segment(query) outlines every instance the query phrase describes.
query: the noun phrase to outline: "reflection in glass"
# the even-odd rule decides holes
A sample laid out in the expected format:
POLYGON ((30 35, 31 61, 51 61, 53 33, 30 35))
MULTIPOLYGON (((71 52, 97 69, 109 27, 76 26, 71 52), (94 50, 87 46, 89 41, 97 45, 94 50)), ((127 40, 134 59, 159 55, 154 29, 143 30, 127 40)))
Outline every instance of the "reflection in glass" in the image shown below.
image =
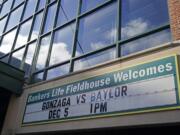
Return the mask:
POLYGON ((32 32, 30 38, 30 40, 36 39, 38 36, 40 30, 42 18, 43 16, 43 12, 41 12, 35 16, 35 20, 33 25, 32 32))
POLYGON ((21 49, 13 53, 10 61, 10 65, 11 65, 17 68, 20 68, 23 57, 25 48, 21 49))
POLYGON ((46 80, 52 79, 53 78, 64 75, 70 72, 69 71, 70 64, 68 63, 69 64, 62 65, 58 67, 48 70, 47 75, 47 76, 46 80))
POLYGON ((53 4, 52 6, 48 7, 47 14, 44 27, 43 32, 44 33, 48 32, 48 31, 52 30, 54 24, 55 16, 57 8, 57 4, 53 4))
MULTIPOLYGON (((5 62, 3 63, 8 63, 9 55, 8 56, 1 58, 0 61, 5 62)), ((1 56, 1 55, 0 54, 0 56, 1 56)))
POLYGON ((35 11, 37 0, 28 0, 26 6, 24 16, 23 15, 23 20, 24 20, 29 17, 32 16, 35 11))
POLYGON ((77 14, 78 0, 61 0, 61 2, 59 10, 57 22, 56 26, 59 26, 69 21, 74 18, 75 18, 76 14, 77 14))
POLYGON ((117 18, 117 4, 116 2, 112 4, 92 14, 91 14, 80 20, 79 31, 78 35, 78 39, 76 43, 77 46, 76 55, 78 55, 86 53, 90 51, 96 50, 100 48, 104 47, 113 43, 116 41, 116 36, 117 30, 116 26, 117 18))
POLYGON ((3 36, 0 48, 0 56, 1 56, 11 51, 11 50, 14 40, 17 29, 15 29, 5 35, 3 36))
POLYGON ((46 0, 38 0, 39 2, 38 7, 38 11, 44 8, 46 4, 46 0))
POLYGON ((105 2, 109 0, 82 0, 82 2, 81 13, 85 12, 96 7, 101 4, 105 3, 105 2))
POLYGON ((80 59, 81 60, 76 60, 74 63, 74 71, 75 71, 91 67, 104 62, 114 59, 116 56, 116 52, 114 48, 112 49, 110 49, 96 54, 80 59))
POLYGON ((169 42, 171 41, 171 37, 170 30, 168 29, 166 30, 164 30, 160 32, 153 34, 143 38, 138 39, 134 41, 127 43, 123 45, 122 44, 121 51, 121 55, 123 56, 133 53, 143 50, 153 47, 160 45, 164 43, 169 42))
POLYGON ((169 20, 168 15, 167 0, 123 0, 122 3, 122 19, 121 38, 124 39, 143 33, 151 29, 155 28, 164 24, 167 24, 169 20))
POLYGON ((52 53, 51 51, 50 65, 52 65, 66 60, 70 59, 72 51, 72 47, 74 34, 75 31, 74 26, 76 25, 72 24, 68 26, 55 32, 55 34, 53 42, 52 53))
POLYGON ((8 13, 10 10, 12 3, 13 0, 9 0, 5 2, 2 6, 1 13, 0 12, 0 17, 1 17, 8 13))
POLYGON ((15 0, 13 8, 14 7, 16 7, 17 6, 25 0, 15 0))
POLYGON ((34 43, 29 44, 27 48, 27 54, 26 54, 24 66, 25 76, 26 77, 30 74, 30 70, 32 63, 35 51, 36 47, 36 42, 32 42, 34 43))
POLYGON ((48 54, 50 43, 50 35, 47 36, 42 38, 40 44, 40 49, 38 55, 36 66, 36 70, 39 70, 44 68, 46 63, 46 61, 48 54))
POLYGON ((0 35, 3 33, 4 27, 7 20, 7 15, 6 17, 0 20, 0 35))
POLYGON ((19 23, 21 16, 23 8, 23 5, 21 6, 17 9, 12 12, 11 12, 9 20, 7 26, 6 31, 7 31, 15 26, 19 23))
POLYGON ((43 78, 44 72, 40 72, 42 73, 35 74, 33 77, 33 83, 38 82, 44 81, 43 80, 43 78))
POLYGON ((16 42, 14 50, 15 49, 16 49, 27 43, 28 38, 31 26, 32 22, 32 19, 31 19, 27 21, 20 26, 20 28, 16 42))

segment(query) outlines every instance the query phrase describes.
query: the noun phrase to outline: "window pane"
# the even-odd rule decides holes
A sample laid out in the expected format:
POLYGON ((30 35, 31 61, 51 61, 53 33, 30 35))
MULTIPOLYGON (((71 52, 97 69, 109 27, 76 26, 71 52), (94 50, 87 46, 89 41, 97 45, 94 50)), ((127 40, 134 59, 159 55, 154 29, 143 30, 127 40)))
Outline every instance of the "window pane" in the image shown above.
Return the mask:
POLYGON ((69 71, 70 64, 68 63, 69 64, 62 65, 58 67, 48 70, 47 75, 47 79, 45 80, 47 80, 60 76, 64 75, 70 72, 69 71))
POLYGON ((48 54, 50 43, 50 35, 49 35, 45 37, 44 37, 41 39, 40 48, 39 52, 36 66, 36 70, 39 70, 44 68, 46 63, 46 61, 48 54))
POLYGON ((32 30, 31 37, 30 39, 32 40, 37 38, 38 37, 41 25, 43 14, 43 12, 40 12, 40 13, 36 15, 34 23, 32 30))
POLYGON ((76 54, 77 55, 83 54, 106 46, 110 44, 115 43, 116 39, 116 35, 117 11, 117 4, 116 2, 112 4, 92 14, 91 14, 80 20, 80 24, 79 28, 78 39, 76 43, 77 47, 76 54))
MULTIPOLYGON (((0 61, 5 62, 3 63, 8 63, 9 55, 8 56, 1 58, 0 61)), ((1 53, 0 55, 1 57, 1 53)))
POLYGON ((16 42, 14 50, 15 49, 16 49, 27 43, 28 38, 31 26, 32 22, 32 19, 31 19, 27 21, 20 26, 20 28, 16 42))
POLYGON ((75 25, 73 24, 71 25, 70 25, 66 27, 55 32, 53 43, 52 52, 51 51, 50 65, 52 65, 66 60, 70 59, 72 51, 72 48, 74 33, 75 32, 74 27, 75 25))
POLYGON ((151 29, 155 28, 164 24, 168 23, 169 19, 168 17, 167 0, 123 0, 122 3, 122 26, 121 33, 122 31, 121 38, 124 39, 125 39, 138 34, 143 33, 151 29))
POLYGON ((163 31, 147 36, 148 37, 141 38, 137 40, 130 42, 126 44, 122 45, 121 50, 121 54, 122 56, 137 52, 143 50, 153 47, 160 45, 164 43, 169 42, 171 41, 171 37, 170 30, 168 29, 163 31))
POLYGON ((27 49, 27 53, 25 59, 24 68, 26 78, 28 75, 29 75, 31 66, 32 64, 33 59, 36 47, 36 42, 32 42, 34 43, 29 44, 27 49))
POLYGON ((11 65, 17 68, 20 68, 23 57, 25 48, 24 48, 22 49, 21 49, 13 53, 13 54, 10 61, 10 65, 11 65))
POLYGON ((114 48, 112 49, 98 53, 87 57, 83 58, 79 60, 76 60, 74 63, 74 71, 75 71, 91 67, 98 64, 114 59, 116 56, 116 51, 114 48))
POLYGON ((58 18, 56 26, 62 25, 63 24, 74 18, 75 18, 76 14, 77 14, 78 0, 61 0, 61 5, 59 9, 58 18))
POLYGON ((24 1, 25 0, 15 0, 13 8, 14 7, 15 7, 24 1))
POLYGON ((0 12, 0 17, 1 17, 8 13, 10 10, 12 3, 13 0, 9 0, 5 2, 2 6, 1 13, 0 12))
POLYGON ((3 36, 0 48, 0 55, 3 54, 5 54, 11 51, 11 50, 14 40, 17 29, 14 29, 14 30, 3 36))
POLYGON ((57 4, 53 4, 52 6, 48 7, 47 14, 45 22, 45 27, 44 25, 43 33, 45 33, 51 30, 52 30, 54 24, 55 16, 57 8, 57 4))
POLYGON ((10 14, 10 16, 6 30, 6 31, 12 28, 18 24, 20 20, 23 8, 23 5, 21 6, 10 14))
POLYGON ((82 13, 96 7, 101 4, 109 0, 82 0, 82 4, 81 13, 82 13))
POLYGON ((4 27, 7 20, 7 15, 6 17, 0 20, 0 35, 3 33, 4 27))
POLYGON ((23 17, 23 21, 24 20, 29 17, 32 16, 35 11, 37 0, 28 0, 26 6, 25 12, 23 17))
POLYGON ((45 7, 46 3, 46 0, 38 0, 39 2, 38 7, 38 11, 45 7))
POLYGON ((43 78, 44 72, 36 74, 33 76, 33 83, 38 82, 44 81, 43 80, 43 78))

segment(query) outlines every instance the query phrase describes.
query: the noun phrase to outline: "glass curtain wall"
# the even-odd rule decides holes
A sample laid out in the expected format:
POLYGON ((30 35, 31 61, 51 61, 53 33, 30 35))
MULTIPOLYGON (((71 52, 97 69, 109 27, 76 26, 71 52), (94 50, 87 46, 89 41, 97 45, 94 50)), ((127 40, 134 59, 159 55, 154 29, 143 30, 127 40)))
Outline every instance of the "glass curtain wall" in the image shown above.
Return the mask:
POLYGON ((47 80, 67 75, 71 72, 82 70, 93 67, 108 61, 154 47, 162 44, 171 41, 171 36, 168 12, 167 0, 88 0, 4 0, 1 6, 0 13, 0 60, 4 62, 8 63, 17 68, 24 70, 28 79, 33 83, 47 80))

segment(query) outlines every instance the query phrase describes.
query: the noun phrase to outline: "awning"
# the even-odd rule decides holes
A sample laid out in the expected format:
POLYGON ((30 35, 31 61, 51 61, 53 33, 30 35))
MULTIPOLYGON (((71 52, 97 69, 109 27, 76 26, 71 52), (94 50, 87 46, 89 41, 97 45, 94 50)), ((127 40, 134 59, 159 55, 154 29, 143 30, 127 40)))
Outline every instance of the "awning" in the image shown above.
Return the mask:
POLYGON ((24 81, 24 71, 18 69, 13 67, 12 66, 0 61, 0 88, 7 90, 16 94, 21 94, 22 92, 22 88, 24 81))

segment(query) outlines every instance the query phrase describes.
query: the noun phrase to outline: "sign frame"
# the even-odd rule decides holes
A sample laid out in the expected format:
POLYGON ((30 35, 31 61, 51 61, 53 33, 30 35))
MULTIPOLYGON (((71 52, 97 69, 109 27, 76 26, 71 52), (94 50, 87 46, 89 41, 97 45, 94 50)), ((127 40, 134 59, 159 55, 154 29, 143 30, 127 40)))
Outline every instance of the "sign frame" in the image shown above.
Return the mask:
POLYGON ((27 98, 21 124, 22 127, 27 126, 37 125, 41 125, 53 123, 57 123, 69 121, 84 120, 99 118, 104 118, 118 116, 127 115, 144 113, 151 112, 157 112, 161 111, 170 110, 180 109, 180 87, 179 68, 179 61, 178 63, 179 57, 177 54, 172 54, 174 55, 169 55, 164 57, 158 58, 144 62, 132 65, 117 69, 107 72, 85 78, 70 82, 62 84, 56 87, 60 87, 69 84, 85 80, 90 78, 97 77, 101 75, 106 75, 106 74, 114 72, 119 71, 126 69, 131 68, 145 64, 163 59, 170 57, 174 57, 175 61, 175 65, 176 71, 175 69, 176 75, 176 77, 174 77, 174 81, 176 88, 177 86, 176 94, 177 104, 172 105, 168 105, 160 106, 139 108, 125 111, 112 112, 108 112, 104 114, 93 114, 85 116, 78 116, 67 118, 56 119, 50 120, 39 121, 27 123, 23 123, 27 106, 28 99, 29 95, 47 90, 50 90, 54 88, 52 88, 41 90, 39 90, 35 92, 29 93, 27 98))

